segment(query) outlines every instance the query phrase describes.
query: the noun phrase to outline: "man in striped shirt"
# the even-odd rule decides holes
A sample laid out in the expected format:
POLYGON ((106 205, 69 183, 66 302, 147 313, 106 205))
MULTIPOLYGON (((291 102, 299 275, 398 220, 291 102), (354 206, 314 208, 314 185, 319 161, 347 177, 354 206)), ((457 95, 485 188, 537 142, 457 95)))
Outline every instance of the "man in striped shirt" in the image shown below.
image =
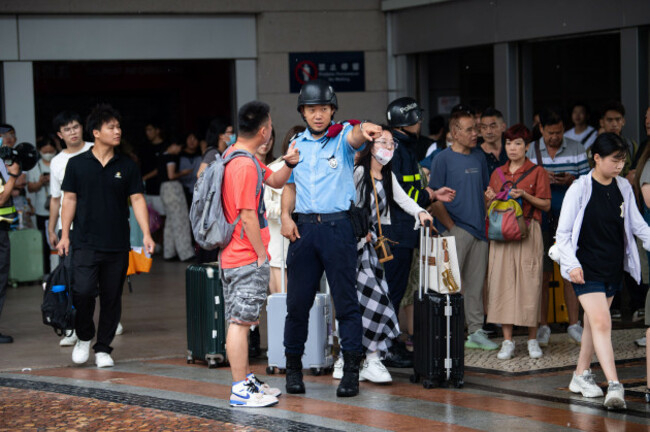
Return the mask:
MULTIPOLYGON (((570 185, 576 178, 589 172, 589 164, 584 147, 578 142, 564 137, 564 126, 560 115, 553 110, 545 109, 540 114, 540 130, 543 136, 530 146, 527 156, 530 160, 542 166, 547 171, 551 186, 552 195, 550 212, 546 213, 542 226, 544 245, 544 261, 543 286, 547 287, 553 272, 553 264, 548 255, 548 250, 552 244, 563 199, 570 185)), ((564 280, 564 295, 569 315, 569 324, 568 333, 572 342, 581 343, 582 328, 578 319, 578 302, 570 282, 564 280)), ((541 319, 537 337, 540 346, 547 346, 550 335, 550 329, 547 322, 548 300, 548 295, 544 294, 542 298, 541 311, 541 319)))

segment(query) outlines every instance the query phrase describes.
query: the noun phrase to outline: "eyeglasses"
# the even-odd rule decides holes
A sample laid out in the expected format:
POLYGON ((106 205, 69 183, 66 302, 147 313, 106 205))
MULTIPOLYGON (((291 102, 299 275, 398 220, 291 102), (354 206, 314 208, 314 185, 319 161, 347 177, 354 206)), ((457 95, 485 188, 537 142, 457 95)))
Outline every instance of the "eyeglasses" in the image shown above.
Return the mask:
POLYGON ((388 149, 393 149, 397 148, 397 144, 392 140, 380 139, 378 139, 374 141, 374 143, 388 149))

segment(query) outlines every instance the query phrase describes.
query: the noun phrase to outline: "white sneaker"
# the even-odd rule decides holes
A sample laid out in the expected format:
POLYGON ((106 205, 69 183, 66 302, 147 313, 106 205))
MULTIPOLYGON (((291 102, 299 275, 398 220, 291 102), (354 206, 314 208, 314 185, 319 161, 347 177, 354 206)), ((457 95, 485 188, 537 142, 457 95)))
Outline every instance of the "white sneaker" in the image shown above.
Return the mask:
POLYGON ((266 407, 274 405, 278 403, 277 397, 264 394, 258 391, 257 387, 253 381, 248 380, 244 382, 237 384, 232 387, 230 398, 230 407, 266 407))
POLYGON ((343 376, 343 369, 344 361, 342 355, 340 355, 334 365, 332 378, 337 380, 341 380, 343 376))
POLYGON ((260 393, 267 395, 275 396, 276 398, 282 394, 281 390, 277 388, 273 388, 268 385, 260 380, 253 374, 248 374, 247 379, 253 382, 260 393))
POLYGON ((537 331, 537 335, 536 339, 541 347, 545 347, 548 346, 549 340, 550 340, 551 330, 549 326, 547 325, 543 325, 539 327, 537 331))
POLYGON ((594 378, 595 374, 592 374, 591 369, 586 369, 582 375, 576 375, 574 371, 571 382, 569 386, 569 390, 574 393, 581 393, 585 397, 595 398, 596 397, 602 397, 603 393, 602 389, 596 384, 594 378))
POLYGON ((109 353, 103 352, 96 352, 95 355, 95 362, 98 368, 112 367, 114 366, 114 362, 112 358, 109 353))
POLYGON ((535 339, 531 339, 529 340, 528 341, 528 350, 530 358, 534 359, 538 359, 542 357, 543 353, 541 349, 537 340, 535 339))
POLYGON ((379 358, 374 358, 369 360, 365 359, 359 375, 360 381, 365 380, 375 383, 388 383, 392 382, 392 378, 390 374, 383 364, 379 358))
POLYGON ((72 361, 77 364, 83 364, 88 360, 89 356, 90 347, 91 341, 83 341, 78 339, 73 349, 72 356, 72 361))
POLYGON ((624 389, 622 384, 618 382, 609 381, 608 391, 604 401, 604 406, 610 410, 615 409, 626 409, 626 404, 624 398, 624 389))
POLYGON ((567 332, 569 336, 569 341, 575 343, 579 345, 581 344, 581 340, 583 329, 579 320, 577 323, 573 325, 569 325, 567 329, 567 332))
POLYGON ((119 322, 115 334, 116 335, 122 335, 124 331, 124 329, 121 323, 122 322, 119 322))
POLYGON ((72 330, 72 331, 68 336, 67 332, 66 335, 61 339, 59 344, 63 347, 71 346, 75 345, 78 339, 74 330, 72 330))
POLYGON ((635 344, 639 347, 646 347, 646 337, 643 337, 636 340, 635 339, 635 344))
POLYGON ((514 355, 515 347, 515 343, 512 341, 507 339, 503 341, 501 349, 497 355, 497 358, 501 360, 507 360, 511 359, 514 355))

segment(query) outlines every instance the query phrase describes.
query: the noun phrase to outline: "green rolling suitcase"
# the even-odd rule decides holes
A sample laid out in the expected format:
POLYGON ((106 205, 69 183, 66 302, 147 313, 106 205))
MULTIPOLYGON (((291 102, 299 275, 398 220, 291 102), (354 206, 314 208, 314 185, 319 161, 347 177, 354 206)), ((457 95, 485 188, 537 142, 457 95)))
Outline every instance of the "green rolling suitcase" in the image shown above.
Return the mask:
POLYGON ((43 262, 43 252, 42 235, 40 231, 35 229, 23 229, 25 230, 11 231, 9 233, 10 245, 11 249, 10 254, 10 264, 9 279, 14 286, 21 282, 26 282, 41 281, 44 275, 43 262))
POLYGON ((190 265, 186 271, 186 284, 187 340, 188 345, 187 354, 187 363, 194 363, 196 359, 207 362, 209 368, 214 368, 226 362, 225 342, 226 336, 225 315, 222 287, 218 265, 212 264, 190 265))

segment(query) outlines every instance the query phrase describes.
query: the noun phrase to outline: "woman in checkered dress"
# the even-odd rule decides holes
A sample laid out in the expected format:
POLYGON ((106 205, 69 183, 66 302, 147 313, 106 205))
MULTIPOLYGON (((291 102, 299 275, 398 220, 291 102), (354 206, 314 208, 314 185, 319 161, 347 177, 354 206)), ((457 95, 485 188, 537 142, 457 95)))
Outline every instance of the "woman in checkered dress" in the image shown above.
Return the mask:
POLYGON ((392 378, 380 360, 387 352, 392 340, 398 337, 400 333, 397 315, 388 297, 388 288, 383 267, 380 263, 374 245, 380 235, 378 224, 378 208, 382 227, 390 224, 390 206, 397 205, 414 217, 414 229, 427 220, 432 220, 431 216, 411 199, 403 190, 392 172, 391 161, 395 147, 390 130, 384 129, 382 136, 359 153, 354 173, 354 179, 357 191, 356 205, 365 209, 369 212, 371 225, 370 233, 357 244, 358 255, 357 290, 362 315, 363 333, 363 344, 366 351, 366 358, 360 373, 360 379, 380 383, 391 382, 392 378), (376 185, 373 191, 372 181, 376 185))

